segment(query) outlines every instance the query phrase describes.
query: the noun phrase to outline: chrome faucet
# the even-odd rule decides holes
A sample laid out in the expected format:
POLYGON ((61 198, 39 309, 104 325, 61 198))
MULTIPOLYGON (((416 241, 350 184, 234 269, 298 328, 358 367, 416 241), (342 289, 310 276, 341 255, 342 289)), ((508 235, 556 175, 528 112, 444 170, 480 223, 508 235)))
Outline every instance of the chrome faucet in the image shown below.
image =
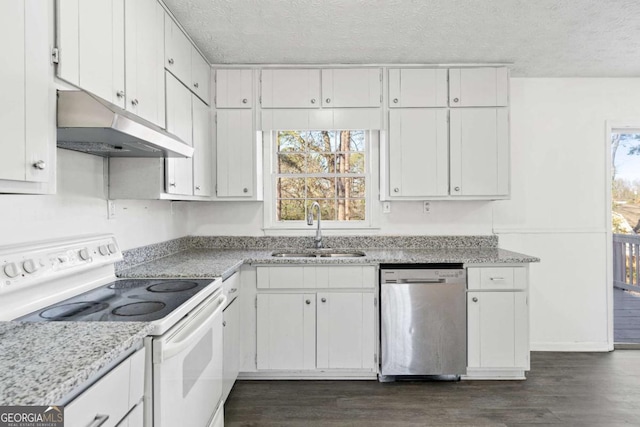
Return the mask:
POLYGON ((316 249, 320 249, 323 248, 321 229, 321 208, 318 202, 314 202, 309 209, 307 219, 307 223, 309 226, 313 226, 313 210, 316 209, 317 211, 317 227, 316 236, 314 240, 315 242, 316 249))

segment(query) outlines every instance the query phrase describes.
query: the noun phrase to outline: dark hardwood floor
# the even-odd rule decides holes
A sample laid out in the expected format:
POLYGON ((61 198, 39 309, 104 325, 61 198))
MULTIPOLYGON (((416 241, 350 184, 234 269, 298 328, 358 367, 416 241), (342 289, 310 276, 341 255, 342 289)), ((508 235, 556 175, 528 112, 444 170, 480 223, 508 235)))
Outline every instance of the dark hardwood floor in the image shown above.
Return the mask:
POLYGON ((238 381, 225 404, 225 423, 226 427, 249 426, 374 426, 525 426, 556 425, 590 427, 640 425, 640 350, 617 350, 610 353, 562 353, 540 352, 532 353, 532 368, 526 381, 400 382, 383 384, 376 381, 238 381))
POLYGON ((640 293, 624 291, 614 287, 614 339, 615 343, 640 343, 640 293))

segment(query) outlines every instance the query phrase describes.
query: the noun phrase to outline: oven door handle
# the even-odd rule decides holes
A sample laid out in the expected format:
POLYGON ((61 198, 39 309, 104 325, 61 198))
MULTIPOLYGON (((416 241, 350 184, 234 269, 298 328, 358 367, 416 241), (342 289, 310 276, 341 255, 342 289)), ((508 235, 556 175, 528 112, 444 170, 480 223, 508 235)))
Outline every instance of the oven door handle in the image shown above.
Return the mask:
POLYGON ((162 347, 159 356, 159 362, 169 359, 179 354, 194 343, 194 339, 197 339, 210 325, 212 319, 222 313, 224 305, 226 301, 226 297, 222 294, 215 302, 211 302, 208 307, 204 308, 191 319, 187 324, 168 340, 162 347), (201 316, 207 316, 201 320, 201 316), (206 311, 211 313, 205 314, 206 311))

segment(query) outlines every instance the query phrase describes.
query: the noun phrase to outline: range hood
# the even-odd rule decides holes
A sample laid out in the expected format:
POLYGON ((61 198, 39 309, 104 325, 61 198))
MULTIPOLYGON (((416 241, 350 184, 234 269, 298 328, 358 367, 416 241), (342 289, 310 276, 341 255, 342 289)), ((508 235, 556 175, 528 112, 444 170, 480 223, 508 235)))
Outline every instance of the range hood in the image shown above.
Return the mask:
POLYGON ((57 147, 107 157, 192 157, 194 149, 175 136, 156 126, 116 106, 83 91, 59 91, 58 92, 57 111, 57 147))

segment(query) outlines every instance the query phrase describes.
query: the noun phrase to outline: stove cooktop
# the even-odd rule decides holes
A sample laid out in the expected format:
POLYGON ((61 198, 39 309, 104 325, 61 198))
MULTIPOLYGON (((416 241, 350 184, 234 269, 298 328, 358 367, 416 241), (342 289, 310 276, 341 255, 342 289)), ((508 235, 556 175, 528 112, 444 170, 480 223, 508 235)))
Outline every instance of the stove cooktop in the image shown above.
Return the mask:
POLYGON ((92 290, 16 319, 18 321, 154 321, 165 317, 203 289, 213 282, 209 279, 120 279, 92 290))

